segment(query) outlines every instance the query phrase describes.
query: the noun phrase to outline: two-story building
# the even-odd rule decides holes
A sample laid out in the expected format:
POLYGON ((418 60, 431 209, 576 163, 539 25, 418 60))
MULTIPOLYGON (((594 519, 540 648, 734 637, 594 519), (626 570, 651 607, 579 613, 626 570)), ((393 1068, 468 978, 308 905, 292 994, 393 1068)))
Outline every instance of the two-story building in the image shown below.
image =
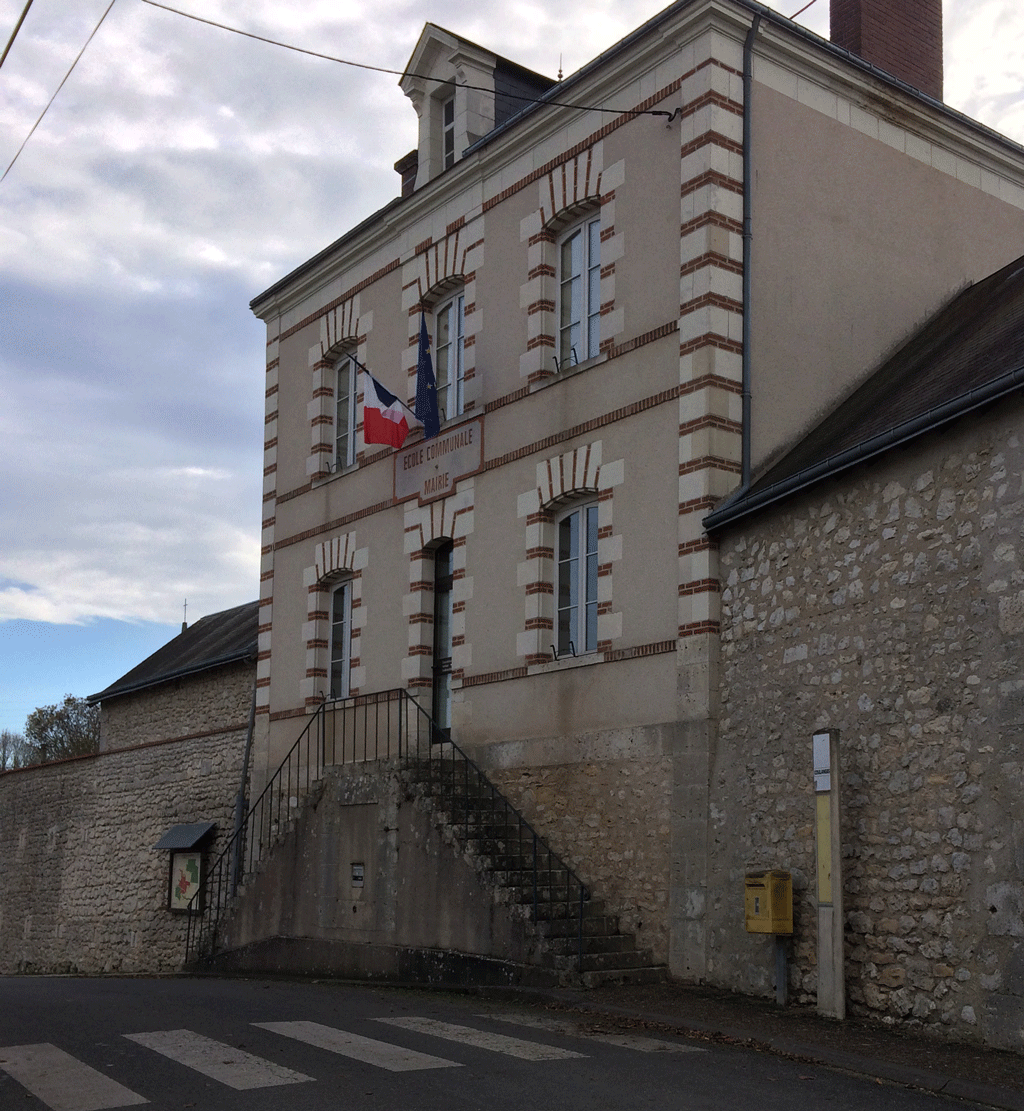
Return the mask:
MULTIPOLYGON (((717 544, 702 522, 723 499, 778 461, 954 294, 1010 262, 1024 243, 1024 149, 941 104, 941 2, 833 2, 833 43, 750 0, 680 0, 558 84, 428 23, 401 82, 419 118, 419 147, 397 163, 403 194, 257 297, 251 307, 267 326, 267 403, 255 775, 267 777, 320 702, 401 687, 412 692, 675 976, 764 991, 764 954, 743 933, 741 875, 748 864, 788 865, 755 839, 752 860, 722 847, 764 807, 793 806, 792 825, 806 842, 814 806, 764 790, 725 791, 721 771, 753 764, 769 784, 777 751, 751 741, 750 710, 736 735, 722 728, 722 575, 717 544), (359 366, 412 405, 422 318, 430 329, 442 428, 430 441, 414 432, 400 450, 364 443, 359 366)), ((805 757, 810 782, 810 734, 784 738, 805 757)), ((813 953, 793 980, 813 991, 813 953)), ((728 691, 754 699, 733 666, 728 691)))

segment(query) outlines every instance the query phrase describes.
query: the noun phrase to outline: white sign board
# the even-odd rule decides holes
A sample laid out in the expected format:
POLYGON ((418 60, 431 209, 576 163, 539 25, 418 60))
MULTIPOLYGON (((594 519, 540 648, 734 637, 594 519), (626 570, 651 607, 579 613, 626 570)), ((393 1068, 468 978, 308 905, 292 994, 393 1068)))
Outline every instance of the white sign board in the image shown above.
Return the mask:
POLYGON ((395 454, 395 498, 401 501, 417 495, 421 504, 451 494, 457 480, 475 473, 481 469, 483 461, 483 421, 479 418, 441 432, 438 436, 418 443, 395 454))
POLYGON ((815 792, 827 792, 831 790, 830 734, 826 733, 813 734, 813 760, 815 792))

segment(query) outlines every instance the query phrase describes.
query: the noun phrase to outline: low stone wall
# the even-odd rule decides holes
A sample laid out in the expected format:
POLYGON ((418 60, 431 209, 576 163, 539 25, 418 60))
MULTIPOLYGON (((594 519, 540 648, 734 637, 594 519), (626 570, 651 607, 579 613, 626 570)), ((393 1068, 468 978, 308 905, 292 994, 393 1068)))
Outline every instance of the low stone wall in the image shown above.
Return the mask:
POLYGON ((106 753, 0 774, 0 972, 148 973, 177 970, 183 962, 186 916, 167 910, 168 854, 151 848, 174 824, 204 820, 217 822, 216 852, 230 835, 246 736, 243 729, 200 739, 169 742, 106 753))
POLYGON ((1020 670, 1024 646, 1024 454, 1017 431, 1020 415, 1005 410, 973 424, 965 449, 945 435, 894 455, 815 498, 810 494, 722 539, 723 595, 721 740, 711 782, 709 909, 710 979, 746 991, 770 992, 772 963, 768 942, 743 933, 742 875, 749 866, 792 868, 797 891, 792 988, 802 1002, 815 999, 814 802, 810 737, 818 730, 839 729, 842 774, 847 993, 853 1011, 1021 1050, 1024 1021, 1024 685, 1020 670))
POLYGON ((219 731, 228 728, 247 728, 254 677, 254 664, 250 661, 244 661, 162 683, 152 688, 106 699, 101 704, 101 752, 150 742, 210 734, 212 722, 219 731))

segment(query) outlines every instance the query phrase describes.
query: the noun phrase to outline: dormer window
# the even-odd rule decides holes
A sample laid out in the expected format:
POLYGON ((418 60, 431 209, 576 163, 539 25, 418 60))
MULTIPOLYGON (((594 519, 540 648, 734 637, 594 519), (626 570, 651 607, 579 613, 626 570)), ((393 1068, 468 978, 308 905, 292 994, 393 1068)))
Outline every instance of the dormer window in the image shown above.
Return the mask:
POLYGON ((446 170, 455 164, 455 97, 453 96, 444 101, 442 105, 443 162, 443 166, 446 170))
POLYGON ((420 188, 457 164, 467 150, 534 98, 542 95, 555 83, 434 24, 427 23, 400 81, 403 90, 415 106, 419 121, 415 184, 406 188, 420 188))

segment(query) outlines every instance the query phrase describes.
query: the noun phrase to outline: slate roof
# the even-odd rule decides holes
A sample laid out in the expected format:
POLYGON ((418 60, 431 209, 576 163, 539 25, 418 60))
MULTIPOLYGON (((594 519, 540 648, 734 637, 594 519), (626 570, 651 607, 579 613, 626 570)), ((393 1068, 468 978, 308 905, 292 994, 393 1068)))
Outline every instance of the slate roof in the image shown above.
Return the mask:
POLYGON ((99 702, 159 685, 165 682, 232 663, 256 658, 259 603, 254 601, 234 608, 205 616, 101 692, 88 696, 88 702, 99 702))
POLYGON ((751 484, 748 490, 735 493, 702 522, 709 532, 742 519, 820 481, 829 478, 1019 390, 1024 383, 1024 261, 1022 257, 955 296, 873 374, 785 456, 751 484))

